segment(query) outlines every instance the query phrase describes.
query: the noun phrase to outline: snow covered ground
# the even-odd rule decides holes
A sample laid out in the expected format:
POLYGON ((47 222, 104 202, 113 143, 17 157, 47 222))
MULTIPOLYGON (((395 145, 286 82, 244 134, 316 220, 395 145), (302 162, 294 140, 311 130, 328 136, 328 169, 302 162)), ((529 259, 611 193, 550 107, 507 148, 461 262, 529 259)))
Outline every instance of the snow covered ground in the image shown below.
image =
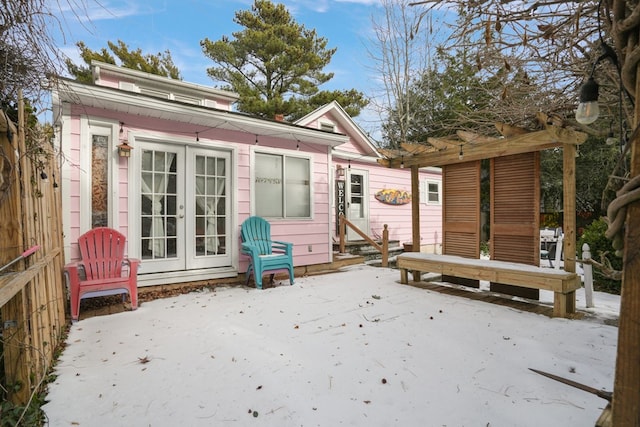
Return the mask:
MULTIPOLYGON (((49 387, 48 402, 44 407, 51 426, 412 426, 546 426, 593 426, 607 401, 533 372, 529 368, 543 370, 599 389, 612 390, 618 329, 604 321, 617 318, 620 297, 596 292, 590 315, 581 320, 560 319, 400 284, 398 270, 358 265, 337 273, 297 278, 294 287, 285 281, 264 290, 229 286, 146 302, 136 311, 85 319, 73 325, 55 372, 57 378, 49 387)), ((578 291, 578 309, 585 311, 583 291, 578 291)), ((541 300, 551 303, 553 294, 541 291, 541 300)))

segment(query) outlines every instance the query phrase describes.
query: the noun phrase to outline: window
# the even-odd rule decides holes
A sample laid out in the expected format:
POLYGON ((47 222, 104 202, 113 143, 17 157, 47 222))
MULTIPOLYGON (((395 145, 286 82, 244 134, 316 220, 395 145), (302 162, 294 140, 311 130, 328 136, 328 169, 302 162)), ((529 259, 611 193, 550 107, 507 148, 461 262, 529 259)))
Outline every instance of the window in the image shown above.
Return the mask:
POLYGON ((101 226, 104 227, 108 226, 108 155, 109 137, 105 135, 92 135, 91 138, 91 169, 91 224, 92 228, 101 226))
POLYGON ((262 217, 279 218, 311 218, 311 187, 310 183, 311 171, 311 162, 309 158, 265 153, 255 153, 254 186, 255 214, 262 217))
POLYGON ((431 204, 441 204, 441 185, 440 181, 425 180, 421 182, 421 199, 422 203, 431 204))

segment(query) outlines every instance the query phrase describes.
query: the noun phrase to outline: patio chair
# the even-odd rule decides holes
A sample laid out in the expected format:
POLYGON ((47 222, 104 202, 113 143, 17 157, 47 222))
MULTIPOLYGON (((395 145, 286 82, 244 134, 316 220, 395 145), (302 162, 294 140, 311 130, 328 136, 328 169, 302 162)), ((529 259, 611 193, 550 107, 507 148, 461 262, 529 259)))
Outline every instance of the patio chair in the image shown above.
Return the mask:
POLYGON ((265 272, 271 272, 270 278, 272 283, 276 271, 281 270, 287 270, 289 274, 290 284, 294 284, 293 260, 292 256, 293 244, 288 242, 276 241, 271 240, 270 225, 265 219, 257 216, 251 216, 243 222, 241 227, 242 253, 249 256, 250 264, 246 273, 246 283, 247 285, 252 272, 257 289, 262 289, 262 278, 265 272))
POLYGON ((81 261, 70 263, 65 266, 65 273, 69 282, 72 321, 78 321, 81 299, 108 295, 123 294, 123 300, 127 292, 130 297, 132 310, 136 310, 138 305, 137 284, 137 273, 140 263, 139 259, 127 258, 124 255, 126 240, 125 236, 116 230, 105 227, 97 227, 79 236, 78 243, 81 255, 81 261))

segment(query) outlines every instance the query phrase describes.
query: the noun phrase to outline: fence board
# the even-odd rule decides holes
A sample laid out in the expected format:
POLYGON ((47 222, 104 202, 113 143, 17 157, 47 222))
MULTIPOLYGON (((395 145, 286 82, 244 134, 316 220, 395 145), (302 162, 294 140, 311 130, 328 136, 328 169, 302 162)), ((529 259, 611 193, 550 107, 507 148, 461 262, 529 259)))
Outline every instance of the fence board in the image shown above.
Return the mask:
POLYGON ((43 139, 39 144, 42 151, 30 152, 25 140, 23 102, 19 99, 18 127, 8 121, 4 115, 0 115, 0 168, 1 174, 0 185, 0 265, 4 265, 16 258, 27 248, 37 244, 41 248, 26 259, 12 265, 0 274, 0 318, 2 330, 2 347, 1 362, 5 365, 0 392, 5 393, 1 396, 19 405, 27 404, 33 392, 38 392, 53 362, 55 350, 61 342, 67 324, 66 311, 66 295, 63 276, 64 254, 62 247, 61 201, 54 177, 59 176, 56 158, 53 154, 53 146, 43 139))

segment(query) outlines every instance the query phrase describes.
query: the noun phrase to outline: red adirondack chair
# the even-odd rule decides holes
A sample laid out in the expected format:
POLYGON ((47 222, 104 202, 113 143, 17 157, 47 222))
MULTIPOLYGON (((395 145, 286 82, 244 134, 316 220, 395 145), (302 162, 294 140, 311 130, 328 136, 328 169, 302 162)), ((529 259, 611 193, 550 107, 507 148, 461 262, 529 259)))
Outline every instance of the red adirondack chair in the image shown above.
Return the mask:
POLYGON ((137 309, 137 272, 141 260, 124 257, 126 240, 125 236, 116 230, 106 227, 97 227, 79 236, 78 242, 82 260, 77 262, 66 264, 65 270, 69 283, 72 321, 77 321, 79 317, 80 303, 81 299, 122 293, 130 295, 132 310, 137 309))

